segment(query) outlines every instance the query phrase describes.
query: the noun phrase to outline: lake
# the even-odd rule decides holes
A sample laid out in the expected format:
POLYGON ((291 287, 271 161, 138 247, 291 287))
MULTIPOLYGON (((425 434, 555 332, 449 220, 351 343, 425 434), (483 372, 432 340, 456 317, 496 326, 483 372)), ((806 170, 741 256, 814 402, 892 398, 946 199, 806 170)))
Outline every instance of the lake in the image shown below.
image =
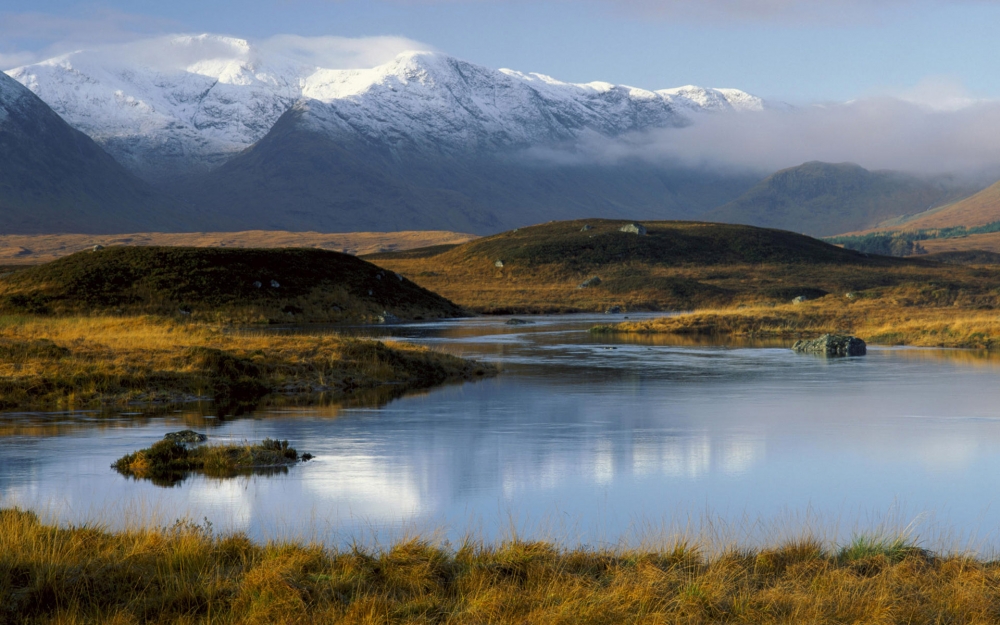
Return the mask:
POLYGON ((508 325, 504 317, 490 317, 378 328, 370 331, 501 364, 499 377, 411 394, 379 406, 334 405, 266 409, 237 417, 213 417, 212 408, 196 406, 163 414, 5 414, 0 421, 0 504, 25 506, 66 523, 96 520, 113 527, 152 518, 165 525, 183 517, 263 538, 315 538, 333 544, 390 540, 405 534, 435 532, 454 541, 468 534, 489 539, 518 534, 590 545, 652 539, 681 526, 751 541, 810 526, 835 539, 883 523, 912 526, 919 539, 949 546, 996 546, 1000 515, 1000 360, 970 351, 871 347, 866 357, 831 359, 793 353, 786 344, 721 343, 663 336, 618 338, 588 334, 588 328, 621 316, 567 315, 530 318, 530 325, 508 325), (108 467, 115 459, 187 426, 208 433, 213 441, 278 438, 317 458, 276 474, 220 479, 192 476, 170 489, 124 478, 108 467))

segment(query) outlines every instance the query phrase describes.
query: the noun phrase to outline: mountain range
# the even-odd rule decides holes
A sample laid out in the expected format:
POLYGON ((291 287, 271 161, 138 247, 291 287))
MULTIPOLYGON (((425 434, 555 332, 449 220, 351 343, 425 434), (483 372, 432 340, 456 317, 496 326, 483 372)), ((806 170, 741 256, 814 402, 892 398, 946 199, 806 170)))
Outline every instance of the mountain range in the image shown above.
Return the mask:
MULTIPOLYGON (((335 231, 440 229, 485 234, 545 221, 589 217, 656 219, 709 218, 824 234, 863 227, 960 197, 969 189, 946 180, 931 180, 833 165, 819 172, 809 163, 799 174, 780 172, 762 182, 763 174, 588 152, 580 146, 608 146, 653 132, 667 133, 697 123, 707 115, 752 115, 775 106, 740 90, 685 87, 653 91, 600 82, 573 85, 544 75, 486 68, 436 52, 407 52, 376 68, 350 70, 326 68, 231 37, 204 35, 152 39, 124 54, 106 49, 78 51, 7 72, 75 129, 113 157, 89 159, 122 182, 105 185, 95 173, 96 190, 80 205, 105 205, 109 219, 88 221, 86 231, 267 229, 335 231)), ((36 219, 43 230, 77 228, 63 204, 52 201, 54 217, 36 219)), ((10 233, 29 227, 2 214, 0 227, 10 233)), ((58 146, 35 146, 57 152, 80 137, 58 146)), ((37 169, 37 185, 53 184, 37 169)))

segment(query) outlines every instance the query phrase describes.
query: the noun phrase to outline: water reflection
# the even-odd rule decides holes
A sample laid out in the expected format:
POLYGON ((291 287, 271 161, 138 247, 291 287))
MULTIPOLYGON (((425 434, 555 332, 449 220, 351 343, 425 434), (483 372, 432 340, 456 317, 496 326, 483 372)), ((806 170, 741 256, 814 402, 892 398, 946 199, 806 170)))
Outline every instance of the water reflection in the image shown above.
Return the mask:
POLYGON ((660 520, 709 510, 727 519, 777 516, 788 510, 822 510, 834 515, 884 510, 903 500, 915 512, 934 511, 938 521, 963 531, 1000 527, 1000 509, 995 504, 1000 468, 1000 388, 995 357, 957 350, 874 349, 864 358, 822 359, 758 343, 724 344, 674 337, 605 337, 585 332, 603 317, 542 318, 527 326, 506 326, 503 319, 478 319, 391 328, 396 337, 457 353, 497 360, 505 372, 497 378, 404 396, 386 404, 264 407, 241 419, 210 419, 198 410, 110 422, 92 415, 50 417, 59 424, 13 425, 0 439, 0 492, 6 500, 37 508, 57 507, 62 518, 72 520, 128 502, 152 502, 173 516, 207 517, 218 527, 235 527, 260 537, 289 534, 343 541, 364 532, 443 526, 456 537, 472 528, 494 536, 507 523, 554 518, 573 527, 573 539, 585 542, 627 531, 640 519, 660 520), (169 491, 125 480, 108 469, 113 459, 157 440, 179 424, 207 431, 215 442, 282 438, 317 458, 278 475, 216 480, 196 475, 169 491))

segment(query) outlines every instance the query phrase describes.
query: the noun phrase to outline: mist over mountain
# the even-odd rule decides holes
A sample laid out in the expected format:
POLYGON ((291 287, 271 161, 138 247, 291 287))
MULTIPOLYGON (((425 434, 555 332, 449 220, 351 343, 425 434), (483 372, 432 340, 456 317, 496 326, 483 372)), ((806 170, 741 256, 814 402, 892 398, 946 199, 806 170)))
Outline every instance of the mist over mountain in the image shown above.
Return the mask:
POLYGON ((327 69, 280 47, 254 45, 240 38, 207 35, 160 38, 116 48, 78 51, 7 72, 48 103, 71 124, 89 135, 134 172, 153 181, 210 169, 264 137, 281 115, 298 102, 309 102, 313 123, 331 133, 348 132, 398 151, 416 148, 450 152, 506 149, 574 139, 582 132, 611 137, 629 131, 683 126, 690 123, 690 115, 708 111, 757 110, 764 108, 762 100, 736 90, 716 90, 686 87, 655 92, 597 82, 581 85, 564 83, 543 75, 489 69, 433 52, 404 52, 388 63, 369 69, 327 69))

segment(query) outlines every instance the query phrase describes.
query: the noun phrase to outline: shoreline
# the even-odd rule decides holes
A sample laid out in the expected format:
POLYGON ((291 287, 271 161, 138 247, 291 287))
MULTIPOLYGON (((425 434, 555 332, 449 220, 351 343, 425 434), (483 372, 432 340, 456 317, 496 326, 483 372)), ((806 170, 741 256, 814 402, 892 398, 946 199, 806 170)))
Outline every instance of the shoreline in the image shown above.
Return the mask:
POLYGON ((346 337, 331 329, 302 327, 300 332, 279 334, 240 328, 238 333, 195 322, 186 322, 150 316, 38 317, 6 317, 0 317, 0 410, 57 409, 140 405, 155 406, 188 403, 206 398, 218 404, 233 405, 289 401, 300 402, 329 395, 348 400, 357 393, 397 394, 460 380, 470 380, 497 374, 497 367, 402 342, 346 337))
POLYGON ((993 350, 1000 349, 1000 316, 991 309, 972 309, 956 307, 914 307, 894 305, 882 300, 857 301, 834 301, 827 297, 802 303, 771 306, 747 306, 699 310, 642 321, 630 321, 594 326, 590 331, 595 334, 621 335, 636 334, 663 334, 770 339, 791 339, 812 338, 826 333, 854 335, 873 345, 954 348, 993 350))

